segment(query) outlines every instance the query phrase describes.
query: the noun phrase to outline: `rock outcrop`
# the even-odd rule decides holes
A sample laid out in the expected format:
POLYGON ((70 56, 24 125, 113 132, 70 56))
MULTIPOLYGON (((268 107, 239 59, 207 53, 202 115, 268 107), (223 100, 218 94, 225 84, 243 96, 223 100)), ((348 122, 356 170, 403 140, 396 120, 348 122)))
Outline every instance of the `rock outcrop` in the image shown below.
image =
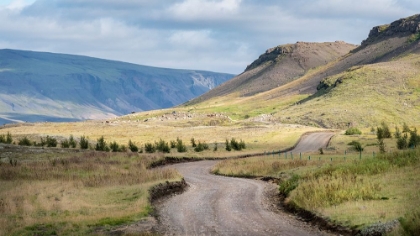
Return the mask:
POLYGON ((400 19, 389 24, 382 25, 378 26, 372 28, 367 39, 362 42, 362 46, 366 45, 377 40, 384 39, 388 37, 392 37, 398 35, 407 36, 405 35, 420 33, 420 14, 418 14, 413 16, 405 18, 400 19))

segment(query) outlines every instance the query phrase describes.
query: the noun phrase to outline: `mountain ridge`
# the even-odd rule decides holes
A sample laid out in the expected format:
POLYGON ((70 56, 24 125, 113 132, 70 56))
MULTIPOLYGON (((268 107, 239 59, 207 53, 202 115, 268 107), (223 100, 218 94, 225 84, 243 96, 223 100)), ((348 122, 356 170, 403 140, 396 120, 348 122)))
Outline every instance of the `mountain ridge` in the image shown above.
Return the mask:
MULTIPOLYGON (((256 117, 265 116, 271 121, 294 124, 299 124, 329 128, 346 128, 350 126, 359 126, 366 127, 378 125, 384 120, 396 125, 400 125, 405 122, 413 124, 419 124, 420 100, 420 83, 420 33, 420 14, 400 19, 384 26, 375 26, 361 45, 350 50, 345 54, 322 65, 305 70, 305 73, 278 86, 271 86, 268 90, 253 94, 248 97, 240 88, 249 82, 240 78, 243 74, 259 70, 252 79, 261 87, 267 73, 263 67, 271 62, 275 56, 269 55, 277 50, 279 54, 290 54, 289 50, 283 46, 268 50, 247 67, 246 71, 209 92, 184 105, 193 105, 198 109, 208 111, 212 109, 229 112, 239 119, 252 119, 256 117), (217 89, 222 92, 216 93, 217 89), (237 80, 237 84, 232 83, 237 80)), ((276 63, 285 63, 283 67, 289 64, 283 60, 276 63)))
POLYGON ((196 70, 187 70, 153 67, 83 56, 64 54, 7 49, 1 49, 0 55, 0 119, 12 121, 44 121, 46 117, 51 117, 51 120, 76 120, 106 118, 126 114, 130 112, 166 108, 181 104, 205 92, 232 77, 230 74, 196 70))

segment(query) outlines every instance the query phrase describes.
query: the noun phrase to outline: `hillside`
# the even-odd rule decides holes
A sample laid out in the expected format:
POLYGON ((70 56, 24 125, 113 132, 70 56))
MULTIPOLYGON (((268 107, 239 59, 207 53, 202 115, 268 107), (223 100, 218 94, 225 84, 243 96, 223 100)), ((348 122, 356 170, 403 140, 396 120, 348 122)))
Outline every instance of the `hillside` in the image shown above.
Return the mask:
POLYGON ((233 77, 233 75, 203 71, 168 69, 137 65, 127 63, 80 56, 38 52, 11 50, 0 50, 0 124, 16 121, 66 121, 103 118, 118 116, 127 113, 172 107, 185 102, 200 95, 233 77))
MULTIPOLYGON (((390 24, 374 27, 360 46, 352 50, 347 54, 326 64, 307 70, 305 74, 279 86, 271 86, 271 90, 247 97, 242 96, 233 90, 224 95, 218 95, 213 91, 230 91, 222 88, 238 80, 242 74, 200 97, 201 103, 193 105, 196 109, 209 111, 213 110, 232 113, 237 118, 244 118, 261 119, 260 116, 269 117, 265 120, 287 123, 294 123, 329 128, 344 128, 350 126, 358 126, 367 127, 376 125, 385 120, 395 124, 405 123, 420 124, 419 110, 420 72, 419 46, 420 32, 420 15, 417 15, 398 20, 390 24)), ((264 80, 270 75, 263 71, 253 79, 260 87, 264 87, 264 80)), ((256 69, 262 64, 257 61, 248 67, 248 72, 256 69)), ((234 87, 240 88, 248 83, 245 82, 234 87)), ((285 78, 278 75, 278 79, 285 78)))
POLYGON ((340 41, 335 42, 319 43, 298 42, 295 44, 282 45, 269 49, 256 60, 246 67, 245 71, 231 80, 201 96, 192 102, 204 101, 213 97, 227 95, 232 93, 236 93, 240 96, 251 96, 261 92, 270 90, 288 83, 302 76, 312 68, 318 67, 326 64, 346 54, 357 46, 340 41))

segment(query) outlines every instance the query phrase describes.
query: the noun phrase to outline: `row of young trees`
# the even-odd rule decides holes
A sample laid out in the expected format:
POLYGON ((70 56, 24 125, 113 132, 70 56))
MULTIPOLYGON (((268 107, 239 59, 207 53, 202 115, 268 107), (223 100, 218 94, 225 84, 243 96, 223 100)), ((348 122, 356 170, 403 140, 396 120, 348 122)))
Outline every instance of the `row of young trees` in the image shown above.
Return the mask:
MULTIPOLYGON (((77 142, 72 134, 67 138, 63 139, 60 143, 62 148, 75 148, 79 145, 80 149, 93 149, 97 151, 114 152, 126 152, 128 149, 132 152, 138 152, 143 153, 143 151, 147 153, 153 153, 157 152, 170 153, 172 149, 176 149, 179 153, 187 152, 187 147, 181 139, 172 140, 168 143, 162 139, 153 143, 149 142, 144 144, 144 147, 140 147, 130 140, 129 141, 127 146, 119 144, 114 141, 108 144, 104 137, 102 136, 98 138, 96 143, 93 147, 88 141, 88 137, 81 136, 77 142)), ((27 146, 38 146, 57 147, 58 143, 57 139, 48 135, 46 138, 42 138, 39 143, 31 141, 26 136, 18 140, 18 145, 27 146)), ((245 142, 242 140, 238 142, 233 137, 230 141, 226 140, 226 151, 246 149, 245 142)), ((205 150, 210 150, 209 146, 206 142, 196 141, 193 137, 191 140, 191 146, 195 152, 201 152, 205 150)), ((6 135, 0 135, 0 143, 12 144, 13 142, 12 136, 9 131, 6 135)), ((215 142, 213 150, 217 151, 219 146, 215 142)))
MULTIPOLYGON (((417 134, 417 130, 415 127, 413 130, 405 123, 404 123, 401 132, 398 126, 395 127, 395 131, 394 136, 397 140, 396 142, 397 146, 398 149, 403 150, 409 148, 414 148, 420 145, 420 135, 417 134)), ((388 126, 385 122, 382 122, 380 127, 377 127, 376 133, 378 141, 379 150, 382 154, 383 153, 385 152, 385 148, 384 139, 391 138, 392 138, 392 134, 388 126)))
MULTIPOLYGON (((394 136, 396 139, 397 149, 403 150, 409 148, 414 148, 420 145, 420 135, 417 134, 417 128, 411 129, 405 122, 402 127, 402 132, 398 126, 395 127, 395 132, 393 136, 392 133, 388 125, 383 121, 380 126, 375 129, 373 127, 370 132, 376 132, 378 142, 379 152, 381 153, 385 153, 385 144, 384 139, 392 138, 394 136)), ((364 151, 362 145, 357 141, 351 141, 348 145, 352 146, 356 151, 360 152, 364 151)), ((347 135, 361 134, 360 130, 356 128, 350 128, 344 133, 347 135)))

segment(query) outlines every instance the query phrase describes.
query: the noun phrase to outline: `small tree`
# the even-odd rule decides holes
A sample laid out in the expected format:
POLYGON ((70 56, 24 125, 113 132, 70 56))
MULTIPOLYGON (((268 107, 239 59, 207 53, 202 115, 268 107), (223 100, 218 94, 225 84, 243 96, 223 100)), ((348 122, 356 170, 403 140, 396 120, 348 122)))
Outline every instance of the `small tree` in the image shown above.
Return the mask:
POLYGON ((89 144, 88 140, 85 136, 81 136, 79 142, 80 148, 83 149, 87 149, 89 148, 89 144))
POLYGON ((157 143, 156 141, 155 144, 156 150, 164 153, 170 153, 170 148, 168 142, 163 141, 165 140, 160 139, 157 143))
POLYGON ((398 139, 401 137, 401 133, 397 125, 395 128, 395 130, 394 137, 398 139))
POLYGON ((73 136, 74 135, 70 135, 69 140, 69 144, 71 148, 76 148, 77 147, 77 143, 73 136))
POLYGON ((411 131, 409 127, 405 122, 403 125, 403 131, 401 132, 405 133, 409 133, 411 131))
POLYGON ((67 139, 63 139, 65 140, 61 141, 61 147, 64 148, 69 148, 70 146, 69 140, 67 139))
POLYGON ((145 143, 144 148, 146 153, 154 153, 156 151, 155 146, 151 143, 145 143))
POLYGON ((26 136, 24 137, 20 139, 19 138, 18 145, 23 146, 32 146, 32 143, 26 136))
POLYGON ((191 144, 193 148, 197 146, 197 145, 194 138, 191 138, 191 144))
POLYGON ((12 144, 13 141, 12 136, 10 132, 8 132, 6 136, 6 144, 12 144))
POLYGON ((378 139, 379 152, 381 153, 385 153, 386 152, 385 148, 385 144, 383 140, 384 139, 378 139))
POLYGON ((417 129, 416 128, 412 131, 410 131, 410 138, 408 144, 409 147, 413 148, 420 144, 420 137, 417 133, 417 129))
POLYGON ((170 146, 171 148, 175 148, 176 146, 176 141, 175 140, 171 140, 170 142, 170 146))
POLYGON ((381 123, 383 134, 383 138, 391 138, 392 136, 390 130, 388 126, 385 122, 383 122, 381 123))
POLYGON ((55 147, 57 146, 57 142, 56 138, 51 137, 47 135, 46 140, 47 147, 55 147))
POLYGON ((110 150, 103 136, 101 136, 97 141, 95 148, 96 151, 108 151, 106 152, 110 151, 110 150))
POLYGON ((130 139, 128 144, 128 148, 129 148, 131 152, 137 152, 139 151, 138 146, 131 141, 131 139, 130 139))
POLYGON ((216 142, 215 141, 213 151, 217 151, 218 149, 218 143, 216 142))
POLYGON ((225 144, 226 147, 224 148, 228 151, 231 151, 232 149, 231 145, 228 139, 226 139, 225 144))
POLYGON ((404 149, 406 149, 408 146, 408 137, 407 133, 404 133, 404 134, 397 138, 397 148, 401 150, 404 149))
POLYGON ((184 145, 181 139, 177 138, 176 145, 177 151, 181 153, 186 152, 187 150, 187 149, 186 145, 184 145))
POLYGON ((120 147, 118 143, 115 142, 117 141, 114 141, 110 143, 110 148, 112 152, 118 152, 120 151, 120 147))

